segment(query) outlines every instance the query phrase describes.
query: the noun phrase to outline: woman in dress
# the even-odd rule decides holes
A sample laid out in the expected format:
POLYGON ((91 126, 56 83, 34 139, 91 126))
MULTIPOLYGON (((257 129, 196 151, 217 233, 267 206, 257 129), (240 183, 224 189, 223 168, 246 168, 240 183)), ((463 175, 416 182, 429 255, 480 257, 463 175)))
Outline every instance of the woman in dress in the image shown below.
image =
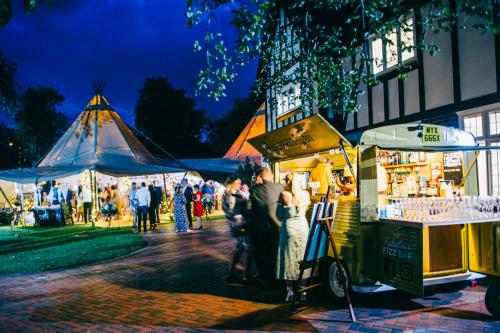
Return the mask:
MULTIPOLYGON (((293 284, 302 281, 298 281, 300 269, 299 265, 299 261, 303 260, 309 231, 309 227, 305 214, 310 203, 309 193, 302 190, 294 177, 294 173, 291 173, 286 176, 285 187, 280 196, 277 209, 277 215, 282 223, 279 240, 276 278, 285 280, 287 289, 286 301, 289 302, 293 299, 293 284)), ((310 270, 305 270, 303 277, 304 279, 310 277, 310 270)), ((300 294, 301 300, 305 300, 306 294, 300 294)))
POLYGON ((188 219, 186 209, 186 199, 183 193, 181 185, 177 185, 175 189, 174 200, 174 216, 175 222, 176 232, 184 232, 188 231, 187 220, 188 219))
POLYGON ((156 208, 158 205, 158 195, 153 185, 151 183, 148 187, 148 189, 150 193, 150 199, 151 197, 150 205, 148 209, 149 216, 150 222, 150 230, 152 230, 156 229, 156 208))
POLYGON ((236 281, 235 269, 243 254, 246 254, 246 259, 243 279, 243 283, 247 283, 249 279, 252 260, 252 255, 253 247, 252 247, 248 221, 245 217, 248 212, 249 193, 242 190, 241 180, 238 178, 229 181, 226 187, 226 191, 223 196, 221 205, 227 220, 230 226, 230 231, 231 235, 236 241, 236 245, 233 253, 233 257, 231 261, 227 278, 228 283, 236 281))
POLYGON ((76 212, 77 210, 76 217, 76 221, 79 222, 83 221, 83 192, 83 187, 84 186, 80 185, 78 187, 76 199, 76 212))
POLYGON ((194 203, 193 210, 193 214, 196 218, 197 222, 197 229, 201 229, 203 228, 202 223, 203 209, 202 199, 203 195, 201 191, 200 190, 199 185, 195 185, 194 188, 193 199, 194 203))

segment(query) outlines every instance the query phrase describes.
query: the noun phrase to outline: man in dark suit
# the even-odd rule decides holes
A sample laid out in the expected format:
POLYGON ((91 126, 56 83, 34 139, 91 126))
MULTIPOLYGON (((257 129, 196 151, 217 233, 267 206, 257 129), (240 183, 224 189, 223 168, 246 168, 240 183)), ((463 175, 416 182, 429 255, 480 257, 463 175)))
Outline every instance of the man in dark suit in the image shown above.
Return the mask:
POLYGON ((185 204, 188 219, 189 223, 189 228, 192 229, 192 210, 193 194, 193 190, 191 186, 189 184, 187 179, 183 179, 182 183, 183 189, 183 193, 185 197, 186 201, 186 206, 185 204))
POLYGON ((260 184, 256 184, 252 189, 251 198, 252 216, 251 221, 255 239, 255 248, 256 262, 261 276, 268 287, 272 286, 275 281, 277 254, 279 239, 279 233, 281 224, 276 215, 277 202, 281 193, 284 189, 283 185, 279 184, 273 182, 273 175, 270 169, 266 167, 260 171, 258 176, 260 184))

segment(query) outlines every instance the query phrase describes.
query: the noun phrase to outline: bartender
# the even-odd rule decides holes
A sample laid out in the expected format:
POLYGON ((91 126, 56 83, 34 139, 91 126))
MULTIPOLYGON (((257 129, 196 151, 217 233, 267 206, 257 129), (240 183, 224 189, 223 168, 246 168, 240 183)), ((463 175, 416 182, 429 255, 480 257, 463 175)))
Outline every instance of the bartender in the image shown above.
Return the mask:
POLYGON ((312 182, 318 182, 319 186, 317 192, 318 194, 323 195, 327 193, 329 187, 333 182, 332 167, 332 163, 327 157, 324 161, 320 161, 316 166, 311 172, 310 177, 312 182))
POLYGON ((344 195, 348 196, 352 196, 356 195, 356 184, 353 176, 349 168, 346 166, 344 169, 343 178, 343 182, 340 178, 342 177, 336 177, 336 184, 341 190, 344 195))

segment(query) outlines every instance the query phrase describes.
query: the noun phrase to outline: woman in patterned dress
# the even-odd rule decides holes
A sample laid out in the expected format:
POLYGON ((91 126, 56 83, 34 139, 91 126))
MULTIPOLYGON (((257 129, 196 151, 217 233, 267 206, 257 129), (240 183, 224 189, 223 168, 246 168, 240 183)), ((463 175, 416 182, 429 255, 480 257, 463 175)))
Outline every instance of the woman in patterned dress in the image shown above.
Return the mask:
MULTIPOLYGON (((299 184, 294 178, 294 174, 291 173, 286 176, 285 189, 280 196, 277 209, 277 216, 282 222, 280 232, 278 252, 276 278, 285 280, 287 288, 286 302, 293 300, 293 284, 298 281, 300 269, 299 263, 303 258, 305 251, 309 230, 308 222, 305 216, 310 200, 308 192, 301 190, 299 184)), ((304 272, 303 279, 310 277, 310 269, 304 272)), ((306 295, 304 292, 301 296, 301 300, 305 300, 306 295)))
POLYGON ((174 200, 174 216, 175 222, 176 232, 184 232, 189 231, 187 225, 187 220, 186 203, 186 199, 182 191, 182 187, 178 185, 175 189, 174 200))

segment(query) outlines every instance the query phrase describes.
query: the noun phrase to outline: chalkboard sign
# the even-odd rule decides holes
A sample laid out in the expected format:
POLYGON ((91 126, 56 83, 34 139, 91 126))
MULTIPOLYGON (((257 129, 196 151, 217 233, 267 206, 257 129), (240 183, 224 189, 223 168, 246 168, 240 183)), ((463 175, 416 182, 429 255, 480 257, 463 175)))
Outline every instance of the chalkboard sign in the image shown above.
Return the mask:
POLYGON ((457 185, 461 183, 463 179, 463 167, 461 153, 457 152, 444 152, 443 155, 443 164, 444 180, 452 180, 455 185, 457 185))
POLYGON ((70 224, 68 223, 74 224, 73 219, 72 208, 70 204, 68 203, 61 203, 61 208, 64 222, 66 223, 64 224, 70 224))

